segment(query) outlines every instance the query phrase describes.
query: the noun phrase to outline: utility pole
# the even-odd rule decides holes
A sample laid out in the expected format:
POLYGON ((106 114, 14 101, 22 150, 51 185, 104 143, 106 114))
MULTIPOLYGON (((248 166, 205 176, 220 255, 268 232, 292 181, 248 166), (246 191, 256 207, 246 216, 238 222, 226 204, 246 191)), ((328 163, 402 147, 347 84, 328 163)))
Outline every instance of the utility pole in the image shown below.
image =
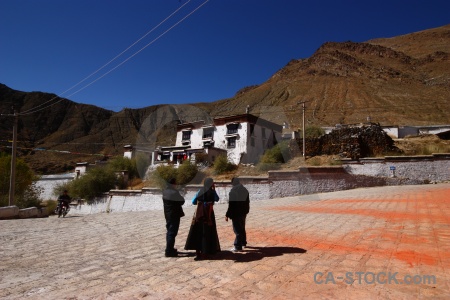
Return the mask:
POLYGON ((302 114, 303 118, 302 123, 302 132, 303 150, 303 158, 305 158, 306 145, 305 140, 305 109, 306 107, 305 102, 302 102, 302 114))
POLYGON ((15 186, 15 177, 16 161, 17 139, 17 135, 18 119, 19 115, 14 107, 13 108, 14 115, 13 136, 12 150, 11 165, 10 181, 9 200, 9 206, 11 206, 14 204, 15 186))
POLYGON ((303 156, 304 159, 306 154, 306 149, 305 132, 305 113, 306 107, 305 103, 310 101, 303 101, 301 102, 297 102, 297 104, 302 104, 302 134, 303 148, 302 150, 303 156))

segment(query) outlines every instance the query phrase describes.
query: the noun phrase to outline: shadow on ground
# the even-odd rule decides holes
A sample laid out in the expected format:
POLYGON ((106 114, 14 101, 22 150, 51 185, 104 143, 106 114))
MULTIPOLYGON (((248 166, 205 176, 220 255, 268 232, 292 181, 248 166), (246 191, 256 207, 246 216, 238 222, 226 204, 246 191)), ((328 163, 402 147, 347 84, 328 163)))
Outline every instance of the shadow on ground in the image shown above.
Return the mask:
POLYGON ((206 260, 233 260, 236 262, 248 262, 260 260, 266 257, 272 257, 281 256, 285 254, 305 253, 308 252, 304 249, 296 247, 246 247, 240 252, 222 251, 205 259, 206 260))

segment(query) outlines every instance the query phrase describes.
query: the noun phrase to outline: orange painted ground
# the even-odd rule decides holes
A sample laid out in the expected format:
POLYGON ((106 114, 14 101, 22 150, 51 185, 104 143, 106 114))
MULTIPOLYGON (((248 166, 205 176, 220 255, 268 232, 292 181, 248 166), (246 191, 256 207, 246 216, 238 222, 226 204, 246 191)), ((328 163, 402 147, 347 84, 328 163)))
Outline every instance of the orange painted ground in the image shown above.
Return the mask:
POLYGON ((444 188, 437 190, 421 191, 417 193, 403 194, 401 198, 397 196, 393 198, 378 199, 378 197, 361 199, 334 199, 317 202, 311 205, 304 204, 266 208, 270 210, 294 212, 307 215, 316 215, 321 218, 325 215, 332 217, 338 215, 355 217, 359 216, 366 220, 376 219, 376 227, 367 227, 365 222, 347 231, 324 236, 308 233, 302 233, 301 227, 297 232, 280 232, 275 228, 267 228, 263 230, 248 228, 248 235, 258 242, 268 242, 275 245, 281 245, 300 246, 305 249, 325 250, 340 253, 370 254, 382 258, 390 259, 393 257, 412 266, 427 265, 432 266, 438 264, 450 269, 450 189, 444 188), (381 242, 384 246, 380 247, 381 242))

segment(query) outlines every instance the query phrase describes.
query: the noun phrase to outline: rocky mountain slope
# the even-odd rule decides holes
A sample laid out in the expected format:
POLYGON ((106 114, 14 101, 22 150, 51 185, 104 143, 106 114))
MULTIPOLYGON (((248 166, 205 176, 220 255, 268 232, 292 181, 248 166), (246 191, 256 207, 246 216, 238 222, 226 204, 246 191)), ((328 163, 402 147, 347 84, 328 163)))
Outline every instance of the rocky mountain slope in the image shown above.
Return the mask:
POLYGON ((306 119, 308 124, 325 125, 334 125, 338 123, 354 123, 365 122, 369 117, 372 122, 378 122, 384 125, 450 124, 450 25, 394 38, 373 40, 366 43, 355 43, 351 42, 337 43, 331 42, 323 44, 310 58, 291 61, 263 84, 245 89, 233 98, 220 101, 216 104, 212 114, 224 114, 244 111, 246 105, 250 105, 251 112, 265 115, 267 119, 277 120, 284 119, 294 127, 299 127, 301 123, 301 108, 298 102, 307 101, 306 119))
MULTIPOLYGON (((38 172, 44 174, 64 171, 72 168, 79 162, 92 162, 123 153, 123 147, 128 144, 136 145, 142 149, 153 149, 158 145, 171 145, 175 143, 175 136, 177 120, 189 120, 191 116, 202 119, 211 118, 204 110, 191 105, 166 105, 152 106, 140 109, 125 109, 117 113, 90 105, 78 104, 69 100, 59 98, 52 94, 36 92, 26 93, 12 90, 4 85, 0 85, 0 111, 4 114, 10 114, 12 103, 24 114, 19 117, 18 150, 19 156, 23 156, 38 172), (27 110, 37 107, 42 103, 55 104, 31 114, 26 114, 27 110)), ((1 115, 0 133, 3 138, 0 141, 0 151, 10 152, 10 141, 12 137, 13 117, 1 115)))
MULTIPOLYGON (((125 109, 119 112, 113 112, 90 105, 78 104, 67 99, 61 99, 52 94, 37 92, 27 93, 13 90, 0 83, 0 113, 9 114, 13 104, 22 112, 38 107, 43 109, 31 114, 21 116, 19 122, 19 153, 40 173, 54 173, 73 167, 76 162, 85 161, 93 162, 107 156, 121 154, 125 144, 132 144, 144 149, 151 149, 158 145, 172 145, 175 140, 174 130, 177 122, 192 121, 243 113, 249 108, 251 113, 278 123, 286 122, 294 129, 300 128, 302 119, 301 102, 306 101, 306 117, 307 125, 331 126, 340 123, 356 123, 370 121, 386 125, 450 124, 450 25, 391 38, 376 39, 363 43, 345 42, 341 43, 331 42, 325 43, 309 58, 292 60, 265 82, 257 86, 243 87, 233 98, 207 103, 198 103, 190 105, 160 105, 137 109, 125 109)), ((0 151, 10 152, 8 140, 12 138, 12 118, 2 115, 0 125, 0 151)))

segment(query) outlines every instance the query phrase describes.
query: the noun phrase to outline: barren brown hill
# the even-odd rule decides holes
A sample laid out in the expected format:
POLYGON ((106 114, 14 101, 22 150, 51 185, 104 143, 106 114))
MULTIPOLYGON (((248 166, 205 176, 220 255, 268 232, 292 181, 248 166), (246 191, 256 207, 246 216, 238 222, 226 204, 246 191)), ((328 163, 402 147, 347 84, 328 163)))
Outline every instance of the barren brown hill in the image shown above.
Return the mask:
MULTIPOLYGON (((197 103, 190 105, 160 105, 137 109, 125 109, 119 112, 113 112, 90 105, 78 104, 67 99, 61 99, 52 94, 38 92, 28 93, 13 90, 0 83, 0 110, 1 114, 10 113, 10 107, 13 103, 22 112, 38 107, 46 108, 34 113, 20 117, 19 136, 20 154, 40 173, 55 173, 74 166, 76 162, 100 160, 105 156, 122 154, 124 144, 130 144, 146 149, 161 145, 170 145, 174 143, 174 131, 176 122, 193 121, 207 118, 242 113, 249 107, 251 113, 278 123, 288 122, 293 129, 300 128, 302 119, 302 110, 299 102, 306 101, 306 115, 307 125, 333 126, 338 123, 357 123, 369 120, 385 125, 405 125, 450 124, 450 25, 396 37, 376 39, 364 43, 344 42, 329 42, 324 44, 309 58, 293 59, 265 82, 260 85, 242 88, 233 98, 207 103, 197 103)), ((1 151, 8 152, 11 138, 12 118, 3 116, 0 123, 1 151)))
POLYGON ((243 112, 248 104, 251 112, 262 115, 274 121, 285 120, 298 128, 301 123, 301 109, 298 102, 307 101, 306 119, 308 124, 325 125, 334 125, 338 123, 357 123, 366 121, 368 117, 374 122, 378 122, 384 125, 450 124, 450 25, 442 27, 387 39, 379 39, 361 43, 346 42, 342 43, 329 42, 322 45, 310 58, 291 61, 263 84, 244 89, 234 97, 216 103, 213 114, 222 114, 243 112))
POLYGON ((12 136, 13 117, 4 115, 11 114, 11 107, 13 103, 17 109, 24 113, 19 117, 18 144, 18 155, 23 157, 38 173, 44 174, 61 172, 73 168, 79 162, 94 162, 112 156, 123 154, 123 147, 128 144, 134 145, 144 150, 154 149, 157 145, 170 145, 175 143, 174 133, 178 119, 187 121, 210 118, 205 110, 199 108, 204 104, 190 105, 164 105, 152 106, 140 109, 125 109, 116 113, 92 105, 78 104, 72 101, 60 98, 53 94, 37 92, 27 93, 13 90, 4 85, 0 85, 0 112, 2 113, 0 127, 0 152, 10 152, 12 136), (36 108, 36 113, 27 114, 28 110, 36 108))

